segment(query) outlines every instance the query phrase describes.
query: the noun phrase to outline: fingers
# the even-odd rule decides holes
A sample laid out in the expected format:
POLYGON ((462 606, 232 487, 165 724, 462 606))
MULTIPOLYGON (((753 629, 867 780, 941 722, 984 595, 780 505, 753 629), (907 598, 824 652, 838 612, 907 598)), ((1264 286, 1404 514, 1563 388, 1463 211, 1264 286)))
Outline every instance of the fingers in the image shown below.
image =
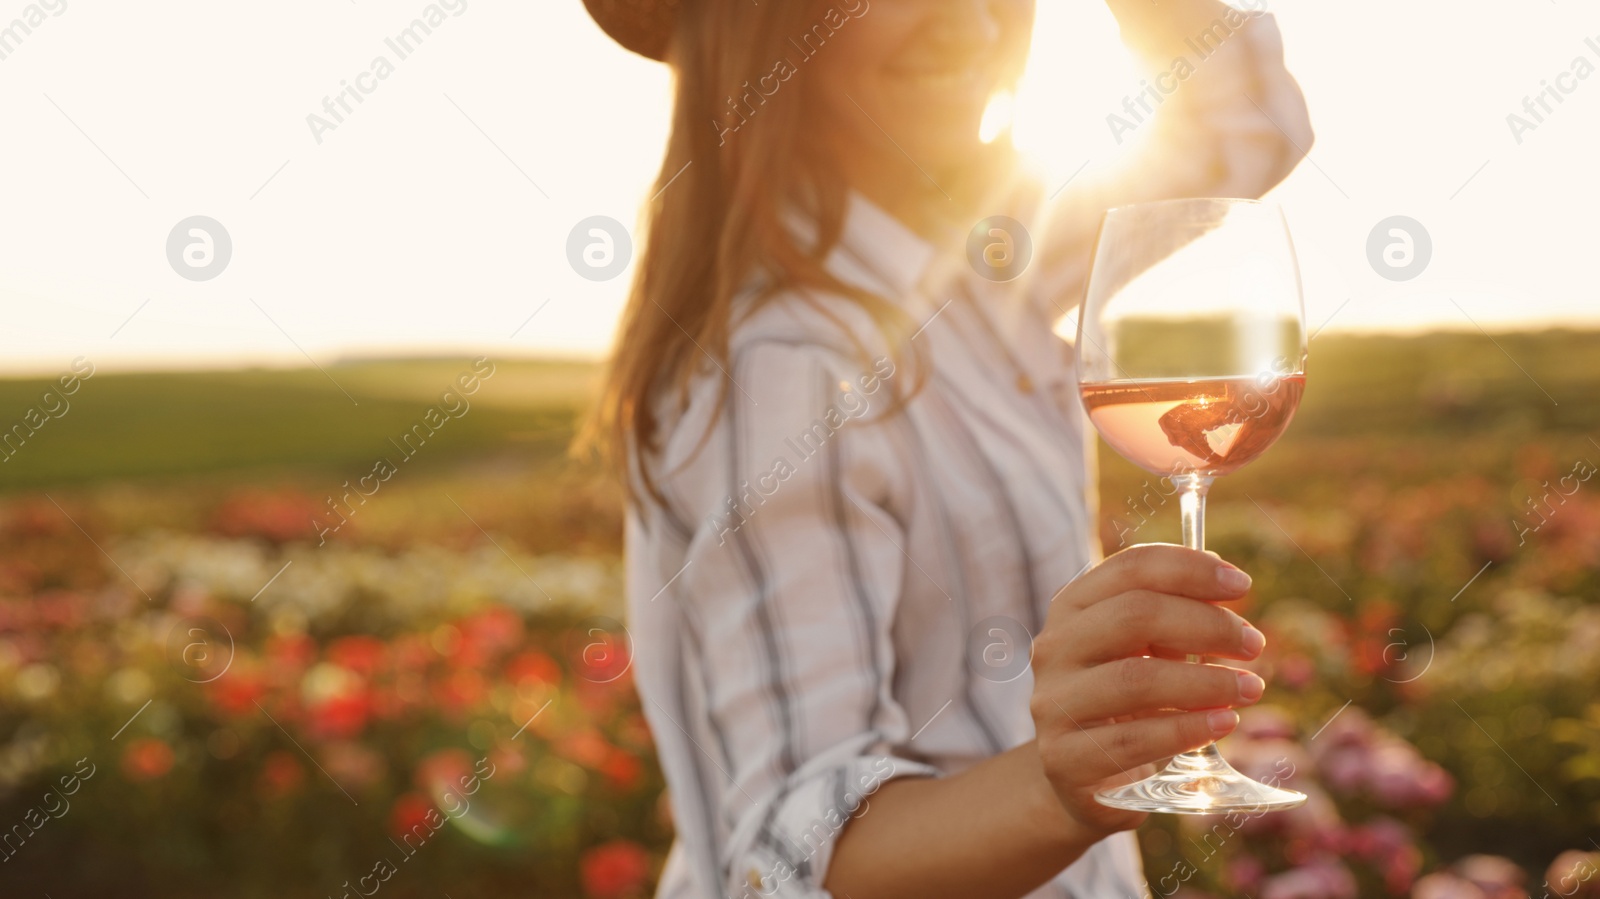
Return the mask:
MULTIPOLYGON (((1163 717, 1154 717, 1084 729, 1067 724, 1074 731, 1040 743, 1040 752, 1071 760, 1074 781, 1086 784, 1098 782, 1142 765, 1158 762, 1186 751, 1199 748, 1229 733, 1238 726, 1239 714, 1229 708, 1205 712, 1193 712, 1163 717)), ((1047 767, 1052 766, 1052 759, 1045 757, 1047 767)))
POLYGON ((1265 646, 1265 637, 1236 613, 1224 608, 1184 597, 1144 590, 1132 590, 1090 606, 1074 617, 1072 628, 1078 637, 1065 650, 1068 660, 1089 666, 1123 657, 1147 655, 1181 658, 1185 653, 1239 659, 1255 659, 1265 646))
POLYGON ((1128 548, 1113 555, 1062 590, 1061 598, 1077 608, 1084 608, 1127 591, 1145 590, 1211 601, 1237 600, 1246 593, 1250 585, 1250 577, 1237 568, 1207 553, 1169 544, 1146 544, 1128 548))
POLYGON ((1070 673, 1057 688, 1048 690, 1052 700, 1063 714, 1078 722, 1093 722, 1127 715, 1164 709, 1198 710, 1248 705, 1260 700, 1265 688, 1264 680, 1254 673, 1218 665, 1198 664, 1156 658, 1130 657, 1070 673))

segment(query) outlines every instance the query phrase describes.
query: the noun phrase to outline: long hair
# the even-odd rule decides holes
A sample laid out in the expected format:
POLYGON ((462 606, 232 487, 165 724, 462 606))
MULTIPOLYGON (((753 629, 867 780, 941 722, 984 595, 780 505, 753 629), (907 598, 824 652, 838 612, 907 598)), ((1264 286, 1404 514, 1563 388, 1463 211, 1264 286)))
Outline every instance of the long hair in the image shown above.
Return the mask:
MULTIPOLYGON (((704 354, 727 369, 734 300, 756 278, 764 286, 758 304, 782 289, 804 297, 831 294, 856 302, 873 318, 895 356, 912 327, 905 312, 893 303, 837 279, 823 265, 842 230, 847 189, 816 128, 806 128, 814 93, 800 48, 808 36, 815 47, 823 4, 814 2, 686 2, 667 58, 674 75, 674 111, 670 137, 652 200, 644 211, 642 250, 601 393, 573 448, 578 455, 593 448, 625 485, 629 501, 665 500, 645 460, 660 449, 662 432, 655 401, 671 390, 685 403, 692 377, 705 366, 704 354), (816 241, 803 246, 784 220, 790 208, 811 216, 817 225, 816 241)), ((915 389, 896 389, 890 415, 915 389)), ((845 330, 843 336, 865 355, 863 340, 845 330)), ((728 403, 729 383, 723 379, 718 412, 728 403)))

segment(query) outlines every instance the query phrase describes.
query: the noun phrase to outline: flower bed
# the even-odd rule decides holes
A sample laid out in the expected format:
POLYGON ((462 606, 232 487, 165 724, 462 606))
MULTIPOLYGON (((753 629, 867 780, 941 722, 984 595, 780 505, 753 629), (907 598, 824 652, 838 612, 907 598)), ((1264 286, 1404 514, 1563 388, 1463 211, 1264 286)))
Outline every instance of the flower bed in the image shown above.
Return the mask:
POLYGON ((248 532, 100 534, 104 555, 57 510, 25 502, 5 509, 5 539, 26 551, 6 556, 0 613, 0 818, 15 833, 0 847, 6 883, 55 895, 353 895, 379 888, 392 895, 510 891, 545 896, 643 896, 670 832, 660 804, 662 785, 632 684, 626 631, 613 618, 621 577, 616 559, 506 555, 488 541, 460 552, 422 546, 395 553, 368 547, 278 543, 248 532), (94 771, 67 794, 59 782, 77 768, 94 771))
MULTIPOLYGON (((661 781, 630 679, 613 495, 589 486, 448 471, 402 482, 321 547, 304 524, 315 491, 292 485, 190 490, 121 487, 0 499, 0 829, 0 873, 17 894, 153 896, 498 895, 615 899, 648 895, 671 840, 661 781)), ((1323 441, 1285 451, 1219 486, 1212 499, 1211 545, 1256 576, 1255 595, 1240 608, 1267 632, 1268 707, 1253 711, 1224 752, 1247 770, 1282 773, 1314 798, 1303 810, 1252 820, 1154 818, 1141 832, 1154 895, 1293 897, 1594 895, 1600 819, 1600 608, 1586 599, 1600 588, 1600 506, 1591 487, 1549 507, 1537 532, 1514 530, 1503 488, 1470 472, 1501 466, 1533 486, 1565 471, 1569 460, 1528 448, 1464 449, 1445 464, 1425 452, 1323 441)), ((1102 489, 1108 551, 1134 521, 1111 522, 1141 479, 1108 459, 1102 489)), ((1176 510, 1152 508, 1132 540, 1173 539, 1176 510)))

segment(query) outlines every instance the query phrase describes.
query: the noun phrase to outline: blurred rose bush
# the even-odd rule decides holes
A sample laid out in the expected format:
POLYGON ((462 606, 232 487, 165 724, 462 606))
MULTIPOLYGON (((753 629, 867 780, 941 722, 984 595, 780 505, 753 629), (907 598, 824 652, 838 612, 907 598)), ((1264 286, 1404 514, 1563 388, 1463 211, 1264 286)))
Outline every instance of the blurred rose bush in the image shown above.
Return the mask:
MULTIPOLYGON (((670 833, 659 809, 662 786, 628 670, 629 641, 614 611, 621 573, 614 558, 510 557, 486 540, 455 550, 421 546, 398 552, 344 543, 317 548, 288 526, 303 510, 299 498, 256 491, 221 504, 206 533, 95 534, 115 565, 48 503, 17 501, 0 510, 0 539, 15 550, 0 560, 0 735, 0 824, 17 828, 3 848, 5 884, 56 895, 342 895, 382 863, 394 867, 381 881, 386 895, 644 896, 670 833), (81 758, 97 766, 97 774, 48 804, 60 818, 29 814, 81 758)), ((72 507, 73 518, 93 522, 95 509, 72 507)))
MULTIPOLYGON (((304 520, 318 508, 308 491, 267 487, 194 497, 148 488, 0 500, 0 842, 6 894, 72 896, 354 895, 378 864, 394 866, 381 895, 533 895, 563 899, 647 896, 671 838, 660 781, 616 622, 621 580, 612 495, 573 488, 557 494, 452 475, 451 492, 476 524, 424 478, 401 485, 320 548, 304 520)), ((1156 816, 1142 832, 1151 892, 1192 898, 1597 896, 1600 810, 1600 606, 1600 486, 1570 497, 1531 535, 1511 528, 1520 501, 1477 472, 1500 463, 1472 449, 1448 458, 1327 438, 1270 457, 1221 486, 1212 499, 1211 546, 1255 575, 1255 596, 1240 607, 1267 632, 1268 706, 1252 711, 1224 751, 1241 768, 1263 778, 1277 775, 1312 798, 1295 812, 1234 821, 1156 816)), ((1117 494, 1140 495, 1140 476, 1108 460, 1102 492, 1112 550, 1117 494)), ((1516 477, 1536 484, 1560 472, 1565 461, 1529 449, 1506 462, 1516 477)), ((1132 540, 1174 539, 1176 511, 1163 509, 1132 540)))
MULTIPOLYGON (((1373 447, 1306 446, 1282 469, 1265 468, 1246 489, 1256 497, 1289 497, 1281 505, 1230 500, 1227 488, 1214 495, 1209 538, 1220 554, 1256 574, 1256 590, 1241 610, 1268 634, 1268 653, 1252 666, 1269 680, 1268 705, 1248 711, 1238 732, 1223 743, 1224 756, 1258 779, 1289 769, 1287 784, 1311 796, 1302 809, 1244 820, 1158 817, 1143 835, 1150 888, 1155 895, 1321 899, 1390 896, 1534 899, 1594 893, 1600 847, 1590 840, 1600 822, 1600 607, 1587 600, 1600 586, 1600 490, 1589 486, 1547 513, 1537 532, 1523 532, 1527 512, 1474 471, 1481 459, 1412 459, 1401 449, 1375 464, 1373 447), (1308 468, 1346 482, 1341 494, 1313 504, 1296 480, 1308 468)), ((1517 474, 1535 484, 1561 470, 1553 456, 1530 448, 1511 457, 1517 474)), ((1102 495, 1138 494, 1139 476, 1112 468, 1102 495)), ((1139 539, 1171 539, 1153 528, 1139 539)), ((1108 522, 1103 537, 1120 533, 1108 522)))

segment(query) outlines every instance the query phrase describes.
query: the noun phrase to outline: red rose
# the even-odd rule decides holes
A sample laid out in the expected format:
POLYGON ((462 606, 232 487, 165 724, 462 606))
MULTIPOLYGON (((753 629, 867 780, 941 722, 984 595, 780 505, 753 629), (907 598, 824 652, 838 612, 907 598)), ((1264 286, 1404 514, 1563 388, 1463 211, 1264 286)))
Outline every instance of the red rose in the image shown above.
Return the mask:
POLYGON ((451 748, 433 752, 421 760, 416 768, 415 779, 417 786, 435 794, 445 791, 458 789, 462 778, 471 778, 473 771, 473 760, 464 750, 451 748))
POLYGON ((132 742, 124 752, 122 759, 122 769, 128 780, 137 782, 151 780, 164 776, 172 767, 174 760, 174 754, 170 746, 160 739, 152 738, 142 738, 132 742))
POLYGON ((307 709, 310 730, 315 737, 322 739, 348 739, 358 736, 365 728, 371 709, 371 704, 365 690, 332 697, 310 705, 307 709))
POLYGON ((433 689, 434 699, 441 711, 451 718, 460 718, 469 710, 477 705, 485 696, 488 691, 483 678, 477 671, 470 669, 458 669, 443 679, 434 682, 433 689))
POLYGON ((265 687, 253 673, 235 669, 226 676, 205 685, 213 704, 222 712, 236 716, 250 714, 259 714, 255 702, 266 693, 265 687))
POLYGON ((522 620, 517 614, 504 607, 493 606, 459 621, 457 626, 463 638, 461 663, 476 665, 483 664, 519 643, 522 633, 522 620))
POLYGON ((323 505, 297 491, 274 492, 258 489, 245 489, 233 493, 219 505, 212 517, 211 526, 214 531, 229 537, 259 537, 275 543, 282 543, 297 539, 308 539, 315 532, 310 522, 313 517, 332 518, 335 525, 338 519, 323 505))
POLYGON ((613 785, 622 790, 630 790, 638 784, 642 771, 642 765, 638 758, 620 749, 613 749, 600 767, 602 773, 613 785))
POLYGON ((304 634, 292 634, 288 635, 274 635, 268 638, 265 648, 265 656, 275 669, 302 669, 310 665, 315 658, 318 650, 315 640, 304 634))
POLYGON ((390 651, 394 659, 396 669, 413 672, 421 671, 436 660, 439 654, 431 645, 429 637, 425 634, 405 634, 397 637, 390 643, 390 651))
POLYGON ((591 849, 584 853, 580 862, 582 883, 586 894, 594 899, 617 899, 639 893, 649 873, 649 858, 645 849, 633 841, 617 840, 591 849))
POLYGON ((556 746, 557 753, 571 761, 593 770, 598 770, 614 749, 600 732, 591 727, 586 726, 569 731, 558 739, 556 746))
POLYGON ((326 655, 328 661, 364 676, 370 676, 384 665, 387 654, 387 647, 379 638, 363 635, 355 635, 339 638, 329 644, 326 655))
POLYGON ((38 595, 34 601, 36 619, 38 624, 45 627, 70 628, 75 627, 81 623, 86 602, 80 594, 64 590, 51 590, 38 595))
POLYGON ((425 834, 432 830, 426 823, 426 816, 433 807, 423 795, 412 792, 408 792, 397 798, 391 809, 389 820, 390 832, 397 837, 413 833, 414 828, 422 827, 425 834))
POLYGON ((515 687, 521 688, 525 682, 542 685, 558 685, 562 678, 561 667, 547 654, 537 650, 528 650, 514 657, 506 666, 505 675, 508 681, 515 687))
POLYGON ((286 750, 278 750, 269 753, 262 763, 258 781, 258 787, 261 794, 270 799, 281 798, 297 792, 304 783, 306 776, 305 770, 297 757, 286 750))

